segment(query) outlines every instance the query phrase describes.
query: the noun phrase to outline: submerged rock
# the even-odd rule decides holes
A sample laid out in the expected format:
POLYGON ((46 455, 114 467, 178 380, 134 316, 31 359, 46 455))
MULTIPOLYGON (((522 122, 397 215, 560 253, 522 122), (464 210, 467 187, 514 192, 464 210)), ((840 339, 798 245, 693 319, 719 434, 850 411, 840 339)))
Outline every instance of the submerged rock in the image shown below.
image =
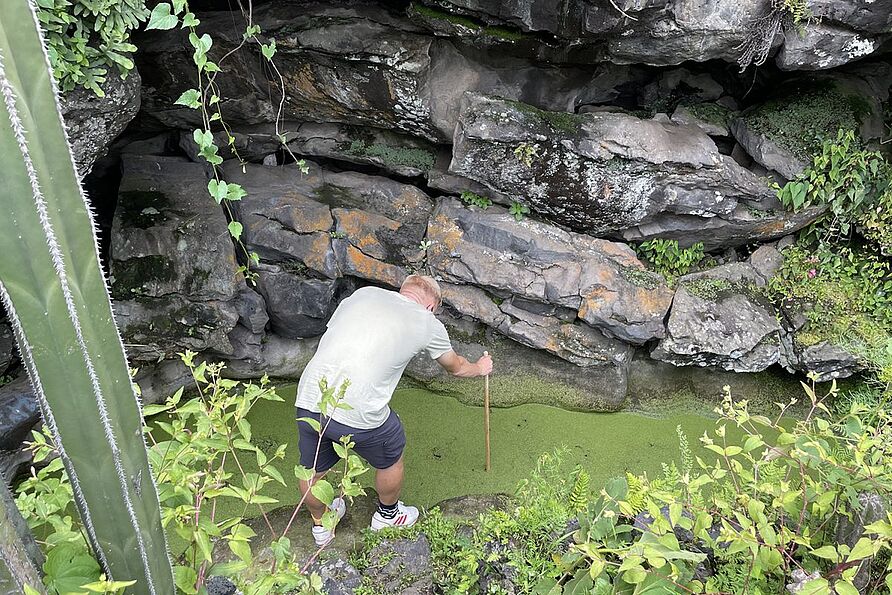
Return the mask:
POLYGON ((597 236, 619 236, 634 240, 673 236, 665 231, 684 226, 686 244, 703 241, 707 249, 778 237, 806 224, 810 218, 769 210, 775 203, 774 195, 765 182, 727 156, 720 154, 714 142, 697 126, 643 119, 617 112, 574 114, 545 112, 524 104, 468 93, 454 138, 453 160, 449 171, 475 180, 528 205, 536 213, 577 231, 597 236))
POLYGON ((671 308, 667 325, 667 335, 651 353, 653 358, 677 365, 714 366, 737 372, 756 372, 764 370, 780 360, 780 326, 771 307, 758 294, 758 290, 765 282, 749 264, 733 263, 702 272, 682 277, 671 308))
MULTIPOLYGON (((606 351, 602 361, 583 368, 546 352, 525 346, 496 333, 486 332, 477 325, 441 316, 447 324, 455 351, 474 362, 487 350, 498 363, 491 376, 491 404, 498 407, 534 403, 546 404, 579 411, 617 411, 623 408, 627 397, 627 381, 632 359, 632 348, 616 340, 612 351, 606 351)), ((467 404, 482 405, 482 392, 479 384, 449 375, 435 362, 422 353, 411 361, 405 375, 421 382, 433 392, 452 396, 467 404)))

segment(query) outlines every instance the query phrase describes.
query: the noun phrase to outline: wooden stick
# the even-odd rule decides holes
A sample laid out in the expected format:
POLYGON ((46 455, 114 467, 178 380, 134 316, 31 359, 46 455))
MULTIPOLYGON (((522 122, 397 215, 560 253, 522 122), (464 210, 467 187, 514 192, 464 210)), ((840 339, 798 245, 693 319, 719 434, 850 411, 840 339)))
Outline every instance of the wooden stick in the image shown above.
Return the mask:
MULTIPOLYGON (((489 384, 489 375, 487 374, 484 379, 484 420, 485 442, 485 471, 489 472, 491 468, 490 435, 490 407, 489 384)), ((484 351, 484 356, 488 356, 488 352, 484 351)))

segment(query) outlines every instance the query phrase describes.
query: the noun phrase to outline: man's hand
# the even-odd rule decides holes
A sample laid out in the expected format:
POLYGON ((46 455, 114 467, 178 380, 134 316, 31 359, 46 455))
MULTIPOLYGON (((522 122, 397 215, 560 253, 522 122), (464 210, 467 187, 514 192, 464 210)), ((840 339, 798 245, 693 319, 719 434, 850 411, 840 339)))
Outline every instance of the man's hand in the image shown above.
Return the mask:
POLYGON ((478 375, 481 376, 487 375, 491 373, 493 369, 493 364, 492 359, 488 352, 484 352, 484 354, 475 364, 479 369, 478 375))
POLYGON ((491 357, 487 354, 480 358, 476 363, 472 363, 463 357, 457 354, 453 351, 449 351, 436 360, 439 364, 451 374, 458 377, 471 377, 482 376, 491 373, 493 366, 491 357))

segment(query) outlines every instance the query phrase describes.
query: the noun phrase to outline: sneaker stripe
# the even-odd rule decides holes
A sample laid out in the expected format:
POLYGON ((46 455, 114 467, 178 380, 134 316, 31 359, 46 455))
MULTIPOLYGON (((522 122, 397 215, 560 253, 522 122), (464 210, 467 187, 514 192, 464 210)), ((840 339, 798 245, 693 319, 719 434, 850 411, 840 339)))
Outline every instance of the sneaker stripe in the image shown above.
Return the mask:
POLYGON ((401 525, 405 523, 407 517, 405 514, 401 515, 396 519, 394 524, 397 525, 401 525))

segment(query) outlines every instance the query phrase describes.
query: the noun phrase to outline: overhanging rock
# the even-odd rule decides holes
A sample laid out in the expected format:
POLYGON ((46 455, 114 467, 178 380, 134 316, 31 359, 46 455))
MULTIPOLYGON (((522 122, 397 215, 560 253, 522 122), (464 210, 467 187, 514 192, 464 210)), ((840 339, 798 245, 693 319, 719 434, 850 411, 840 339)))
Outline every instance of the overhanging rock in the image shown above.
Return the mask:
POLYGON ((465 95, 455 137, 451 172, 474 180, 526 204, 539 215, 574 230, 600 237, 621 237, 638 240, 670 236, 666 230, 688 229, 682 243, 704 242, 707 249, 778 237, 807 224, 811 218, 772 211, 777 199, 763 180, 719 152, 711 138, 696 126, 653 120, 644 120, 628 114, 613 112, 575 114, 543 111, 521 103, 470 93, 465 95))

